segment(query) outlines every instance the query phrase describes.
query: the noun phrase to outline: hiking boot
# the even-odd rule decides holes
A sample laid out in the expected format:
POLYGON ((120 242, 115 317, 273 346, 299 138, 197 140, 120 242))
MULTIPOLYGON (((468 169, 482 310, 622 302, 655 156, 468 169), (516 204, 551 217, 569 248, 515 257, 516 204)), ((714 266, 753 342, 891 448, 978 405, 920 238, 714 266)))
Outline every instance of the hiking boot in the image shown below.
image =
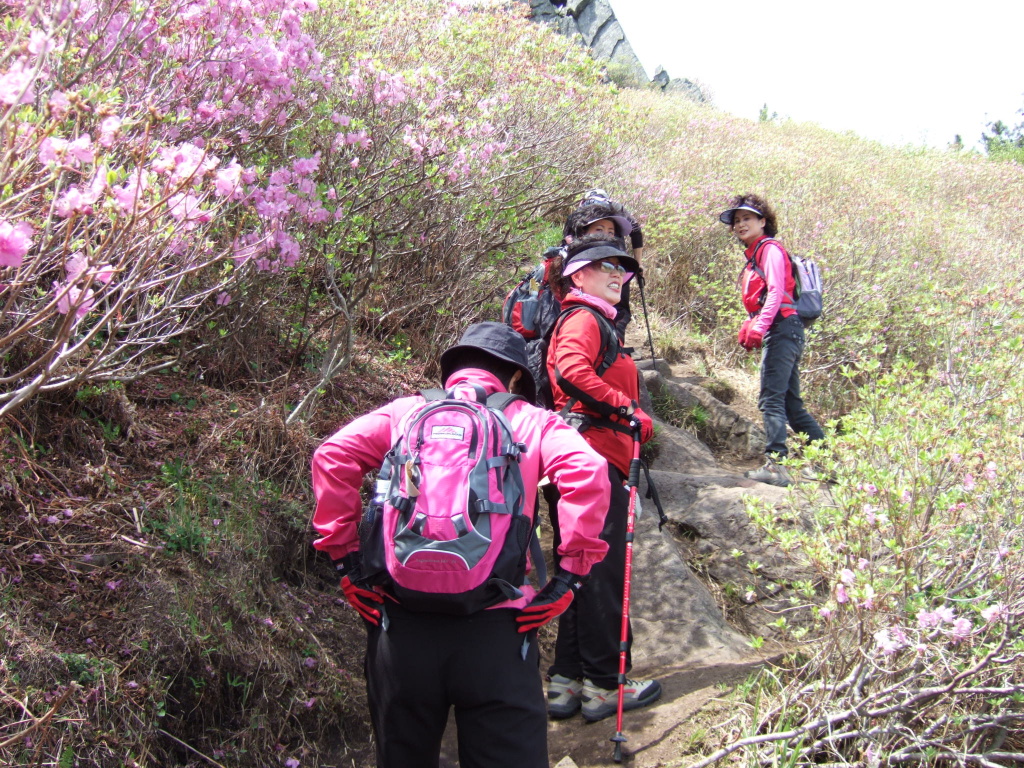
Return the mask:
MULTIPOLYGON (((618 699, 618 687, 611 689, 599 688, 588 679, 584 681, 582 697, 582 713, 585 720, 594 722, 617 713, 618 699)), ((646 706, 659 699, 663 690, 658 680, 637 680, 627 679, 623 689, 623 710, 626 711, 646 706)))
POLYGON ((581 701, 584 685, 581 680, 568 678, 557 674, 550 677, 547 692, 549 718, 560 719, 570 717, 581 709, 581 701))
POLYGON ((764 483, 781 487, 785 487, 791 485, 791 479, 787 469, 771 459, 767 459, 765 465, 757 469, 745 472, 744 476, 749 479, 764 483))

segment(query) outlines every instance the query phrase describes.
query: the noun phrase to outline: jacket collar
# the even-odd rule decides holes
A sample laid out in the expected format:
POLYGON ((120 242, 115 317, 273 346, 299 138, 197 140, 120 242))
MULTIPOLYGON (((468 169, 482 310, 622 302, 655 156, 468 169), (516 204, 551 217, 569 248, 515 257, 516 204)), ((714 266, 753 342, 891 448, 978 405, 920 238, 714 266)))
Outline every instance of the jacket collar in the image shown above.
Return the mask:
POLYGON ((610 320, 614 321, 617 315, 617 309, 612 305, 601 298, 583 292, 577 288, 573 288, 566 297, 566 301, 586 304, 593 307, 602 313, 610 320))
POLYGON ((763 241, 771 239, 766 235, 762 235, 750 246, 745 250, 745 254, 748 261, 752 259, 758 248, 763 241))
POLYGON ((482 387, 488 395, 498 392, 504 392, 508 390, 495 375, 482 369, 464 368, 452 373, 444 384, 445 389, 450 389, 458 385, 463 384, 482 387))

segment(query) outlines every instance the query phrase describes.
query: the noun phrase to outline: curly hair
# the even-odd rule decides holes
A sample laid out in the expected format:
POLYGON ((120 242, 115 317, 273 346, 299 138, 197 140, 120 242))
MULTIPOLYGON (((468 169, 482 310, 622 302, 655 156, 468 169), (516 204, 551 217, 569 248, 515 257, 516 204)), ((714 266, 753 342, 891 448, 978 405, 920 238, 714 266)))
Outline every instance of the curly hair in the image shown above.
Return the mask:
POLYGON ((599 242, 615 247, 625 253, 625 244, 623 239, 602 233, 593 233, 580 237, 562 249, 563 255, 556 257, 551 261, 548 280, 556 296, 560 301, 566 297, 574 286, 570 276, 563 276, 564 265, 576 254, 599 242))
POLYGON ((778 232, 776 214, 773 208, 761 197, 752 193, 736 196, 730 203, 730 208, 737 208, 743 206, 749 206, 762 212, 765 221, 764 232, 769 237, 775 237, 778 232))
MULTIPOLYGON (((614 216, 624 217, 622 206, 617 206, 610 202, 595 202, 584 204, 568 216, 563 228, 563 239, 570 236, 575 239, 582 237, 586 228, 589 224, 602 219, 610 219, 614 216)), ((615 223, 616 236, 621 236, 619 225, 615 223)))

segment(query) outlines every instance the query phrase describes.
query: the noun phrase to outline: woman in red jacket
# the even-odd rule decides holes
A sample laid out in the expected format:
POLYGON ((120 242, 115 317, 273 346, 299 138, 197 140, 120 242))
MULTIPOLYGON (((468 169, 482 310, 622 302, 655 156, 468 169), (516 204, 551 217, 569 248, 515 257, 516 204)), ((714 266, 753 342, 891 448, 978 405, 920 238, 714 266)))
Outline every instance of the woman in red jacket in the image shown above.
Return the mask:
POLYGON ((739 330, 739 342, 746 350, 763 349, 760 376, 760 392, 758 406, 762 413, 767 440, 765 466, 745 473, 748 478, 778 486, 790 485, 789 473, 778 461, 787 457, 787 422, 810 441, 823 440, 824 434, 816 419, 806 410, 800 391, 799 364, 805 344, 804 325, 795 308, 795 282, 789 257, 782 245, 774 239, 777 232, 776 215, 764 199, 754 194, 736 196, 729 209, 720 214, 720 221, 729 226, 745 248, 746 263, 740 277, 744 307, 750 316, 739 330))
MULTIPOLYGON (((629 354, 623 353, 613 324, 622 290, 638 269, 637 262, 626 255, 623 241, 605 234, 589 234, 569 244, 564 261, 554 264, 552 283, 561 296, 563 312, 555 326, 546 360, 557 410, 580 429, 585 440, 608 461, 611 490, 609 508, 601 538, 609 544, 608 555, 591 570, 591 579, 560 619, 554 661, 549 670, 548 709, 551 717, 568 717, 581 709, 586 720, 595 721, 616 713, 617 706, 621 619, 625 569, 625 551, 629 493, 624 485, 633 453, 633 435, 628 423, 634 415, 641 421, 641 441, 647 441, 654 434, 651 419, 637 407, 639 389, 637 368, 629 354)), ((662 694, 658 680, 627 680, 623 695, 623 709, 631 709, 652 703, 662 694)))

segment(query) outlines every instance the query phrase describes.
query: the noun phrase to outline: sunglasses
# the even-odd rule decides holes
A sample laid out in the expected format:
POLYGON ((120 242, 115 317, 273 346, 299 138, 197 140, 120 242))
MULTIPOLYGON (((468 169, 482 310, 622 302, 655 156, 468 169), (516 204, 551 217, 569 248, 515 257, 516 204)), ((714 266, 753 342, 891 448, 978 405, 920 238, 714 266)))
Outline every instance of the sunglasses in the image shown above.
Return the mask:
POLYGON ((621 275, 626 274, 627 270, 622 264, 615 264, 608 261, 600 261, 595 263, 595 264, 603 274, 612 274, 617 272, 621 275))

